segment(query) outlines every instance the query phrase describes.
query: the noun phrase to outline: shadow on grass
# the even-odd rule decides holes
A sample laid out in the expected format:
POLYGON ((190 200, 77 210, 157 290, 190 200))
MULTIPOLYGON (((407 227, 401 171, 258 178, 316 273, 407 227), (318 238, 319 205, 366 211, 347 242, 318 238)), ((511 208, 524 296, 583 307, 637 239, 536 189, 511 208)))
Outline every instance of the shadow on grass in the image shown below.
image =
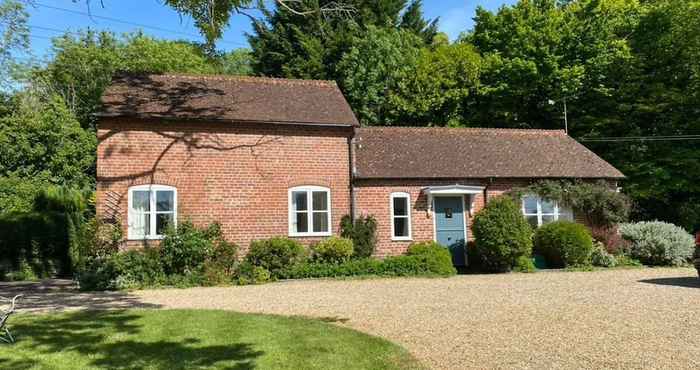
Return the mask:
POLYGON ((696 277, 675 277, 673 278, 660 278, 639 280, 639 282, 647 283, 652 284, 674 286, 694 288, 700 288, 700 278, 696 277))
MULTIPOLYGON (((188 337, 172 338, 164 335, 165 339, 147 340, 148 335, 143 335, 146 328, 138 321, 141 317, 137 311, 80 311, 56 316, 52 315, 41 315, 30 321, 25 318, 12 324, 11 330, 17 334, 17 343, 0 351, 0 367, 9 369, 50 368, 57 365, 30 358, 18 358, 10 353, 14 349, 20 353, 24 351, 36 354, 54 354, 68 351, 80 354, 80 358, 88 360, 88 366, 116 369, 132 369, 139 368, 166 369, 207 368, 213 367, 240 370, 255 368, 255 359, 262 355, 261 351, 254 350, 250 344, 242 343, 203 346, 200 339, 188 337), (9 358, 3 355, 9 353, 9 358)), ((173 331, 177 333, 178 323, 173 322, 173 331)), ((63 364, 63 368, 70 368, 71 364, 63 364)))

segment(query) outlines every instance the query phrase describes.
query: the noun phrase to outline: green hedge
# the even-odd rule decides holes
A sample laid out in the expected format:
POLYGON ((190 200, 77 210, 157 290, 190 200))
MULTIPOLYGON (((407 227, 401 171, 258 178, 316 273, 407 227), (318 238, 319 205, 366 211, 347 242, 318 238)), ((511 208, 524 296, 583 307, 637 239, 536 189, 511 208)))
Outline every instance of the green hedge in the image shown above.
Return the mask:
POLYGON ((543 255, 549 266, 559 268, 574 266, 586 266, 591 265, 591 257, 593 250, 593 243, 591 235, 586 227, 578 223, 567 221, 556 221, 542 226, 537 229, 534 238, 534 252, 543 255))
POLYGON ((0 262, 3 266, 0 270, 0 276, 11 271, 29 268, 35 276, 40 278, 52 276, 56 274, 65 276, 70 274, 72 270, 71 266, 70 247, 74 241, 73 236, 75 232, 73 218, 69 214, 58 212, 29 212, 11 214, 0 217, 0 262))
POLYGON ((411 244, 407 255, 387 257, 383 260, 368 258, 349 260, 342 263, 328 263, 312 262, 299 264, 284 271, 281 277, 288 279, 318 278, 327 277, 373 276, 449 276, 457 273, 452 264, 451 257, 447 249, 433 242, 411 244))

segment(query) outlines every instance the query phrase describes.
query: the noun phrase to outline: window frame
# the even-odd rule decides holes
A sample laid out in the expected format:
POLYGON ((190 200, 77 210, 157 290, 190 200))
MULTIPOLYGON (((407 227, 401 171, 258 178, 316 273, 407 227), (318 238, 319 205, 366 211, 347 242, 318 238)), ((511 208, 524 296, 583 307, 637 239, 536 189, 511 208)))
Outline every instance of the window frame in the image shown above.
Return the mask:
POLYGON ((391 241, 412 241, 412 225, 411 198, 409 193, 405 192, 391 192, 389 199, 390 213, 391 217, 390 219, 391 229, 391 241), (406 218, 408 223, 408 236, 396 236, 395 223, 395 218, 406 218), (395 215, 394 204, 394 199, 398 198, 406 199, 407 205, 407 215, 398 215, 400 216, 395 215))
POLYGON ((173 214, 173 223, 177 228, 178 200, 177 188, 172 186, 164 185, 147 184, 134 186, 129 187, 128 192, 127 234, 128 240, 161 240, 165 236, 156 234, 157 214, 173 214), (135 235, 131 222, 134 215, 133 204, 133 193, 136 191, 149 191, 149 210, 146 214, 152 215, 149 218, 149 229, 150 233, 145 235, 135 235), (173 191, 173 211, 158 211, 156 206, 157 200, 156 191, 173 191))
POLYGON ((321 186, 309 185, 304 185, 302 186, 296 186, 288 189, 288 235, 291 237, 304 237, 327 236, 332 236, 332 216, 331 193, 330 188, 321 186), (293 194, 296 192, 302 192, 302 191, 307 193, 307 219, 308 231, 304 232, 298 232, 294 231, 294 223, 296 219, 296 211, 293 206, 293 194), (327 220, 328 230, 321 232, 313 232, 313 216, 314 212, 318 213, 323 212, 327 212, 327 220), (314 211, 313 207, 313 192, 325 192, 327 199, 327 210, 323 211, 314 211))
POLYGON ((543 220, 543 216, 552 216, 554 220, 550 222, 559 221, 563 216, 567 216, 563 220, 571 221, 575 220, 572 210, 565 207, 559 207, 558 201, 548 200, 537 195, 529 194, 521 197, 521 211, 526 220, 528 217, 535 216, 537 217, 537 226, 538 228, 544 225, 543 220), (535 198, 536 200, 537 209, 536 213, 526 213, 525 202, 525 198, 535 198), (553 212, 548 212, 546 213, 542 211, 542 203, 547 200, 553 204, 553 212), (569 220, 567 215, 571 215, 569 220))

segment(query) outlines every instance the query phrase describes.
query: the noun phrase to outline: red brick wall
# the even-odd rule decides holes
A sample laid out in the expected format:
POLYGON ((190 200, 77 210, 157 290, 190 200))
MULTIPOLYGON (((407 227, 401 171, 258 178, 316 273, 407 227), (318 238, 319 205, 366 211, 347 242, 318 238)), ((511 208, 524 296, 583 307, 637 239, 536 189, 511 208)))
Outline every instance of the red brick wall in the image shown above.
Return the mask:
MULTIPOLYGON (((100 218, 117 218, 127 236, 128 188, 133 185, 146 184, 172 185, 178 189, 178 220, 189 218, 196 224, 203 225, 216 221, 220 222, 227 239, 246 250, 251 240, 280 235, 288 235, 288 188, 300 185, 316 185, 331 188, 332 232, 337 235, 341 216, 350 213, 350 180, 348 139, 352 134, 350 129, 322 127, 191 122, 149 121, 105 119, 100 122, 98 132, 99 143, 97 157, 97 208, 100 218)), ((129 241, 128 246, 140 245, 144 242, 129 241)), ((302 239, 307 244, 311 239, 302 239)))
MULTIPOLYGON (((515 187, 528 185, 530 181, 519 179, 497 179, 492 182, 482 179, 443 179, 439 180, 356 180, 354 186, 356 215, 373 215, 377 221, 377 237, 378 241, 376 255, 380 257, 403 254, 412 242, 434 240, 435 235, 433 215, 427 208, 427 196, 421 191, 424 187, 433 186, 461 184, 486 187, 486 199, 497 196, 515 187), (404 192, 410 194, 411 206, 412 241, 392 241, 391 224, 390 196, 391 192, 404 192)), ((474 196, 471 208, 467 200, 465 212, 468 238, 472 241, 471 226, 474 214, 483 208, 485 199, 483 193, 474 196)))

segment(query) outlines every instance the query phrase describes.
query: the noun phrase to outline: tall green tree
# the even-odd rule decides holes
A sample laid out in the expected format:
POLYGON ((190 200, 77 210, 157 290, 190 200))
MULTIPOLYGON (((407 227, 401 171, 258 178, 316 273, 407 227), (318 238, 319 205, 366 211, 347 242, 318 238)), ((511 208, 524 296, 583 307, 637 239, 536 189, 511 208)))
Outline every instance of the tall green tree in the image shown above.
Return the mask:
POLYGON ((90 132, 83 129, 59 96, 53 96, 45 101, 29 96, 23 96, 24 101, 10 114, 0 118, 0 213, 15 211, 26 211, 30 209, 34 196, 43 188, 51 184, 60 185, 82 189, 92 187, 94 183, 94 160, 96 144, 96 137, 90 132))
POLYGON ((99 110, 101 96, 116 71, 151 72, 178 72, 213 73, 217 71, 216 65, 207 55, 204 49, 197 45, 187 42, 160 40, 138 33, 120 37, 108 32, 96 32, 87 30, 76 35, 68 34, 53 40, 53 49, 54 57, 45 68, 37 70, 33 78, 33 83, 46 89, 49 94, 59 94, 75 113, 83 128, 93 129, 95 122, 94 114, 99 110))
POLYGON ((408 71, 398 83, 398 87, 392 91, 389 99, 398 123, 408 125, 464 126, 471 124, 464 118, 471 116, 472 102, 479 89, 479 79, 483 62, 481 57, 470 44, 453 44, 437 46, 433 48, 423 48, 413 64, 408 67, 408 71))
POLYGON ((255 60, 254 68, 257 74, 282 77, 326 79, 333 80, 337 78, 338 63, 345 53, 349 51, 358 38, 363 36, 370 26, 381 28, 401 28, 418 36, 428 44, 432 41, 438 21, 427 21, 423 19, 420 2, 412 3, 406 13, 402 14, 407 5, 407 0, 374 1, 370 0, 348 0, 342 2, 354 11, 347 17, 325 17, 316 10, 337 2, 330 0, 303 0, 296 3, 298 8, 306 14, 302 15, 280 7, 264 11, 264 20, 253 22, 254 31, 248 38, 252 48, 255 60))
POLYGON ((21 2, 14 0, 0 0, 0 88, 11 88, 13 83, 13 76, 18 68, 22 63, 15 56, 16 53, 24 53, 28 51, 30 42, 29 39, 30 32, 27 23, 29 16, 21 2))
POLYGON ((398 29, 369 26, 366 32, 361 36, 356 36, 349 51, 345 53, 337 66, 338 79, 347 99, 361 123, 365 125, 388 124, 395 123, 395 113, 393 107, 390 103, 390 97, 408 77, 419 56, 421 42, 420 38, 413 33, 398 29))

